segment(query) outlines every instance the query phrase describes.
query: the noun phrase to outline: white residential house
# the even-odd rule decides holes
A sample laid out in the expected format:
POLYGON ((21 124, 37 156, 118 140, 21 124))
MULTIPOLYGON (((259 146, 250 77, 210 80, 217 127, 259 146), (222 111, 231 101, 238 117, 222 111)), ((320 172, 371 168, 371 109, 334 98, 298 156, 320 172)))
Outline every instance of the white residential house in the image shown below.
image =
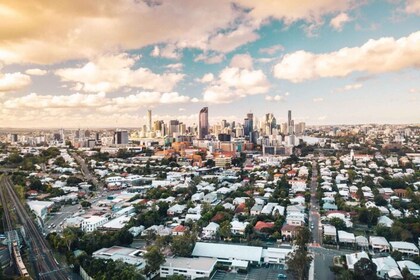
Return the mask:
POLYGON ((391 245, 392 251, 397 251, 407 255, 419 255, 419 250, 414 243, 407 242, 401 241, 392 241, 388 243, 391 245))
POLYGON ((220 227, 219 224, 212 222, 210 222, 207 226, 202 229, 202 237, 205 238, 211 239, 216 237, 217 232, 220 227))
POLYGON ((301 226, 305 224, 305 214, 297 212, 291 212, 293 213, 288 213, 286 217, 286 223, 290 225, 301 226))
POLYGON ((387 238, 385 238, 381 236, 370 236, 369 239, 369 244, 372 248, 374 251, 385 252, 389 252, 390 250, 390 245, 386 239, 387 238))
POLYGON ((367 253, 363 251, 362 252, 358 252, 350 254, 346 254, 346 261, 348 269, 352 271, 354 270, 354 264, 356 263, 363 258, 368 259, 369 259, 369 257, 367 253))
POLYGON ((394 223, 393 220, 386 216, 382 216, 378 218, 378 222, 377 223, 378 225, 382 225, 386 227, 391 228, 392 224, 394 223))
POLYGON ((412 261, 406 260, 402 261, 398 261, 397 263, 401 271, 405 268, 407 268, 411 274, 415 276, 418 279, 420 279, 420 265, 417 264, 412 261))
POLYGON ((99 227, 103 225, 108 222, 108 218, 107 217, 99 216, 92 216, 82 221, 81 226, 82 231, 91 232, 95 230, 99 227))
POLYGON ((245 233, 245 229, 249 223, 247 222, 242 222, 235 220, 230 223, 231 225, 231 230, 232 234, 237 235, 244 235, 245 233))
POLYGON ((185 205, 176 204, 172 206, 167 210, 167 214, 171 216, 178 215, 182 214, 186 208, 186 205, 185 205))
POLYGON ((338 239, 340 243, 354 244, 356 242, 355 237, 356 236, 352 233, 350 233, 345 231, 339 230, 338 233, 338 239))
POLYGON ((337 240, 337 231, 335 227, 336 226, 326 224, 326 225, 323 226, 323 230, 324 238, 330 240, 334 241, 335 243, 337 240))
POLYGON ((259 204, 255 204, 251 209, 250 211, 250 215, 253 216, 260 215, 263 208, 263 206, 259 204))
POLYGON ((193 202, 200 202, 202 201, 204 197, 204 193, 200 192, 198 193, 196 193, 192 195, 191 200, 193 202))
POLYGON ((372 262, 376 264, 377 268, 377 276, 381 278, 394 279, 403 279, 397 263, 396 262, 391 256, 386 257, 374 258, 373 257, 372 262))

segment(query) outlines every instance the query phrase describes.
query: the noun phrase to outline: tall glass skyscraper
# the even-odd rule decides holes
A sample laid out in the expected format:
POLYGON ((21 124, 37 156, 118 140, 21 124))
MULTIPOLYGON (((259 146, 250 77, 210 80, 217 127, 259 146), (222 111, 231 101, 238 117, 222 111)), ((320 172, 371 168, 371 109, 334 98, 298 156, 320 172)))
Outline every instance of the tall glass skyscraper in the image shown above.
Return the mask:
POLYGON ((208 107, 204 107, 200 110, 199 117, 198 138, 200 139, 204 139, 207 134, 208 136, 209 132, 208 111, 208 107))

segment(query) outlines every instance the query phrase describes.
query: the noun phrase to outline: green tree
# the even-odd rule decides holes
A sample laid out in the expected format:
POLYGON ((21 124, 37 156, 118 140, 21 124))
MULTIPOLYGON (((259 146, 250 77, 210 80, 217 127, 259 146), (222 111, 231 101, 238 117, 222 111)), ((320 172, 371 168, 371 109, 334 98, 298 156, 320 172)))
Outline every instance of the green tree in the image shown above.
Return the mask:
POLYGON ((343 220, 337 217, 334 217, 328 220, 330 221, 328 221, 331 225, 335 226, 337 230, 345 230, 347 229, 346 224, 343 220))
POLYGON ((364 280, 372 280, 377 279, 376 270, 377 270, 377 266, 371 260, 366 258, 362 258, 354 264, 354 273, 357 279, 364 280))
POLYGON ((411 273, 410 272, 408 268, 406 267, 404 267, 401 272, 402 272, 403 279, 406 280, 416 280, 417 278, 411 273))
POLYGON ((308 277, 310 264, 312 261, 312 257, 308 254, 306 250, 302 249, 299 248, 293 252, 287 261, 288 271, 293 277, 292 279, 304 280, 309 278, 308 277))
POLYGON ((147 252, 148 253, 143 254, 147 264, 145 269, 145 273, 148 274, 155 271, 159 270, 161 263, 162 265, 165 261, 165 256, 160 252, 159 248, 155 246, 150 246, 147 252))
POLYGON ((174 237, 172 241, 171 248, 172 253, 176 255, 176 256, 185 257, 191 257, 191 255, 195 245, 195 238, 193 235, 189 234, 184 234, 186 235, 179 235, 174 237))
POLYGON ((220 225, 219 229, 219 233, 222 238, 230 238, 232 234, 231 231, 231 226, 230 222, 226 220, 227 221, 222 222, 220 225))
POLYGON ((85 200, 80 203, 83 208, 87 208, 91 206, 91 203, 88 201, 85 200))

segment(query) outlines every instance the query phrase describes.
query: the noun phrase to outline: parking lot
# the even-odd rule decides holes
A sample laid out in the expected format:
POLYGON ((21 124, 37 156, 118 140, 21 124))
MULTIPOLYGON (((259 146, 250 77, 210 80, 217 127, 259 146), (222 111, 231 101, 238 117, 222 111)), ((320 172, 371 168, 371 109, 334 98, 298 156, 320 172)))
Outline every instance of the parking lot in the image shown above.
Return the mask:
POLYGON ((277 280, 278 273, 287 274, 283 269, 282 265, 270 265, 269 267, 251 268, 248 274, 242 274, 230 272, 222 271, 220 270, 215 273, 211 279, 214 280, 277 280))

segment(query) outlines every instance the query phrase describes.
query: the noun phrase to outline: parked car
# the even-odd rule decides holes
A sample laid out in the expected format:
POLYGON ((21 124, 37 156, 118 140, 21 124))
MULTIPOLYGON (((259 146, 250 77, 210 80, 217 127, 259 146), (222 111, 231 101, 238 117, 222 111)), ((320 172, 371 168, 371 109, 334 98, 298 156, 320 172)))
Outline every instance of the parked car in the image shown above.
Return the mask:
POLYGON ((287 279, 287 276, 284 274, 281 273, 277 275, 277 279, 287 279))

